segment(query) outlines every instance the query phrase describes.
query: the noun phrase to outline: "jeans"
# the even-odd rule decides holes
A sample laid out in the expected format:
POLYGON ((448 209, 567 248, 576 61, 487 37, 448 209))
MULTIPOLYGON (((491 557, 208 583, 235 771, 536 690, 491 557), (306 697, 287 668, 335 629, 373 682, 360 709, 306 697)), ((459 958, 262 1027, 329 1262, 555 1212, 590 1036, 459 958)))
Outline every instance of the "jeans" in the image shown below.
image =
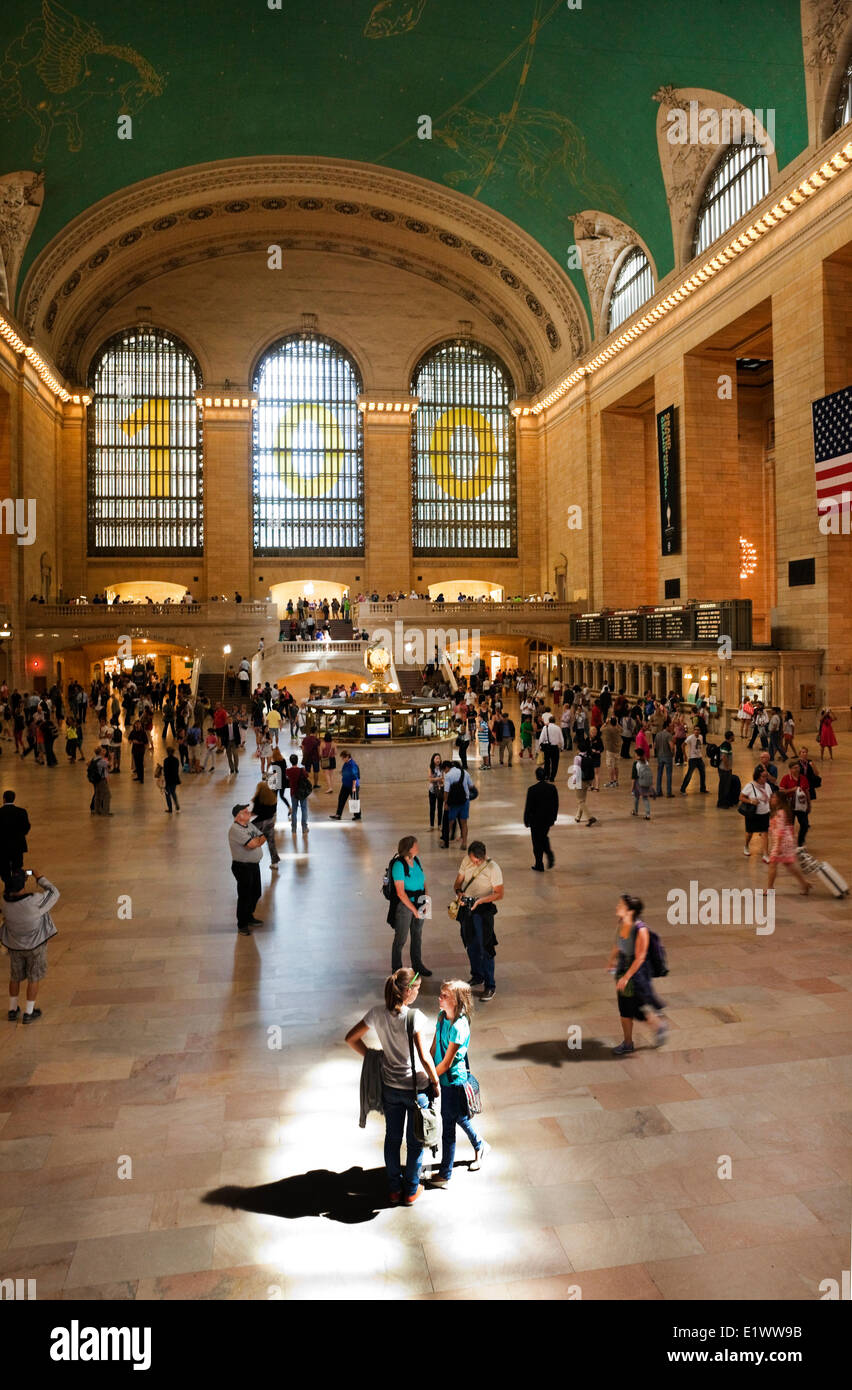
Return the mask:
POLYGON ((705 792, 705 766, 703 758, 690 758, 688 761, 688 769, 680 789, 682 793, 686 790, 691 780, 693 773, 697 770, 700 781, 700 790, 705 792))
POLYGON ((483 1144, 472 1120, 468 1115, 466 1097, 463 1085, 454 1083, 441 1086, 442 1145, 439 1178, 448 1180, 452 1175, 456 1143, 456 1126, 460 1127, 469 1139, 476 1153, 483 1144))
POLYGON ((275 827, 276 821, 274 813, 270 818, 262 822, 258 822, 258 832, 264 835, 269 849, 271 861, 274 864, 279 862, 279 857, 275 841, 275 827))
POLYGON ((308 798, 299 798, 293 793, 291 805, 291 827, 294 832, 297 830, 297 824, 300 809, 303 829, 307 827, 309 818, 308 813, 308 798))
POLYGON ((662 786, 664 771, 667 778, 667 791, 670 796, 672 793, 672 775, 673 765, 671 759, 658 759, 657 768, 656 789, 656 793, 658 797, 662 794, 662 786))
POLYGON ((797 843, 799 847, 804 846, 809 827, 809 813, 805 811, 796 811, 794 814, 799 827, 797 843))
POLYGON ((634 791, 633 795, 634 799, 634 809, 633 814, 638 814, 640 797, 644 801, 645 813, 648 818, 650 815, 650 799, 648 790, 643 790, 639 791, 634 791))
POLYGON ((471 916, 473 932, 473 938, 467 948, 473 977, 484 982, 486 989, 495 989, 495 957, 487 954, 483 948, 483 935, 484 919, 481 913, 477 912, 471 916))
MULTIPOLYGON (((384 1148, 384 1158, 391 1193, 415 1194, 419 1184, 424 1150, 414 1136, 414 1110, 415 1100, 412 1091, 383 1086, 383 1102, 386 1126, 384 1148), (404 1172, 401 1167, 401 1150, 403 1135, 406 1129, 406 1116, 408 1120, 406 1138, 406 1162, 404 1172)), ((428 1096, 420 1091, 417 1095, 416 1103, 422 1109, 428 1105, 428 1096)))
POLYGON ((429 790, 429 808, 430 828, 434 826, 437 820, 440 829, 442 814, 443 793, 440 790, 436 791, 429 790))
POLYGON ((402 968, 402 951, 410 935, 411 941, 410 951, 412 967, 418 971, 422 970, 422 941, 423 919, 412 914, 405 904, 398 900, 395 906, 393 918, 394 936, 392 947, 392 972, 402 968))
POLYGON ((178 799, 176 785, 165 783, 164 791, 167 809, 171 813, 173 803, 176 810, 180 810, 178 799))

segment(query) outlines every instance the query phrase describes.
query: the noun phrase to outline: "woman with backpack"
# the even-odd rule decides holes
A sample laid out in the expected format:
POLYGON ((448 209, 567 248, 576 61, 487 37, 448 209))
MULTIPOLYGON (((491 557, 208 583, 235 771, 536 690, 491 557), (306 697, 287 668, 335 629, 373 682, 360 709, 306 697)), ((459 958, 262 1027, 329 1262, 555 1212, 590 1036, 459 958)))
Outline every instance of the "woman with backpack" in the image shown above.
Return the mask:
POLYGON ((375 1006, 347 1033, 345 1041, 363 1059, 370 1051, 362 1039, 372 1026, 381 1046, 382 1102, 385 1120, 384 1159, 388 1178, 391 1205, 413 1205, 422 1191, 420 1184, 423 1150, 416 1137, 414 1107, 425 1108, 430 1098, 438 1099, 440 1083, 426 1043, 428 1021, 415 1006, 421 983, 418 973, 409 969, 398 969, 385 981, 384 1004, 375 1006), (401 1149, 404 1131, 406 1142, 406 1162, 404 1172, 401 1163, 401 1149), (416 1067, 412 1072, 411 1055, 416 1067))
POLYGON ((480 1136, 470 1115, 465 1085, 470 1074, 467 1056, 471 1031, 470 1023, 473 1010, 473 999, 470 986, 459 979, 442 982, 438 1001, 439 1013, 430 1052, 435 1063, 441 1089, 442 1142, 441 1159, 437 1176, 430 1180, 430 1187, 446 1188, 453 1173, 456 1142, 456 1126, 461 1127, 474 1148, 474 1160, 470 1166, 472 1171, 481 1169, 482 1161, 490 1151, 490 1145, 480 1136))
POLYGON ((640 898, 625 893, 620 898, 616 907, 617 931, 607 968, 615 977, 619 1012, 623 1033, 623 1042, 612 1049, 615 1056, 624 1056, 634 1053, 633 1030, 634 1020, 646 1021, 646 1010, 653 1010, 659 1017, 656 1023, 654 1044, 657 1048, 664 1043, 669 1031, 668 1024, 662 1016, 664 1005, 655 993, 649 957, 651 934, 639 915, 644 907, 640 898))
MULTIPOLYGON (((585 739, 581 735, 577 742, 577 751, 574 758, 572 771, 569 775, 569 788, 572 784, 577 798, 577 812, 575 818, 575 823, 581 823, 586 808, 588 791, 593 784, 595 776, 595 768, 591 751, 585 739)), ((596 824, 596 817, 588 815, 587 820, 588 825, 596 824)))
POLYGON ((433 973, 422 964, 422 945, 423 913, 427 894, 425 874, 418 856, 418 842, 415 836, 405 836, 398 843, 397 852, 390 863, 385 887, 390 903, 386 921, 395 929, 392 950, 392 972, 402 968, 402 950, 410 936, 411 964, 420 976, 428 977, 433 973))
POLYGON ((253 821, 257 828, 257 832, 265 837, 270 854, 272 868, 277 869, 279 862, 279 856, 275 840, 275 829, 278 792, 265 781, 258 781, 251 805, 253 821))

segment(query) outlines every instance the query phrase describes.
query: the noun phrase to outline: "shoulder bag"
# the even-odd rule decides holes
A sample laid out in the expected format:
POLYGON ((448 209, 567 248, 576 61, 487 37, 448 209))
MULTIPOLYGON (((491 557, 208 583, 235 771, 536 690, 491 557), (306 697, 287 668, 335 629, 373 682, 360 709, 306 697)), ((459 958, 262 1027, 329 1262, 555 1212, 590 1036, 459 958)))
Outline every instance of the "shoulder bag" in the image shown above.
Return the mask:
POLYGON ((421 1107, 417 1101, 416 1071, 413 1040, 413 1011, 409 1011, 406 1021, 412 1072, 412 1089, 414 1101, 414 1139, 424 1148, 431 1148, 436 1155, 442 1129, 441 1119, 431 1100, 426 1107, 421 1107))
MULTIPOLYGON (((481 1090, 478 1081, 472 1073, 469 1064, 469 1047, 465 1059, 467 1071, 467 1076, 465 1080, 459 1083, 463 1088, 467 1109, 467 1113, 469 1117, 482 1112, 481 1090)), ((443 1035, 440 1040, 442 1056, 446 1051, 443 1035)))
MULTIPOLYGON (((448 914, 452 920, 457 920, 463 904, 457 899, 448 905, 448 914)), ((478 875, 490 861, 485 860, 466 883, 462 886, 462 893, 473 882, 478 875)))

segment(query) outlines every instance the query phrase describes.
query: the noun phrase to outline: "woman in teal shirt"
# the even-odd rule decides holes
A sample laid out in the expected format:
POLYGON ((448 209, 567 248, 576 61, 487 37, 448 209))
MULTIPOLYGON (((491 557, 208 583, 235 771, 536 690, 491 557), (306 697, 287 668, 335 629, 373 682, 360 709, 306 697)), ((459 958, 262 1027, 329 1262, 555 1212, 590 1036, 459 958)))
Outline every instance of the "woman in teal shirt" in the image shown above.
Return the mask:
POLYGON ((391 969, 392 973, 402 968, 402 950, 410 936, 411 966, 420 976, 429 977, 433 973, 422 963, 422 948, 423 914, 427 894, 425 875, 417 853, 418 843, 414 836, 405 836, 398 843, 398 848, 390 869, 391 904, 387 921, 394 929, 391 969))
POLYGON ((473 1007, 472 993, 468 985, 458 979, 442 982, 438 1001, 440 1010, 431 1049, 441 1087, 442 1152, 438 1175, 431 1180, 431 1186, 445 1188, 452 1176, 456 1142, 456 1125, 460 1126, 476 1151, 471 1170, 479 1170, 491 1147, 478 1133, 468 1113, 464 1083, 469 1073, 467 1055, 470 1037, 470 1019, 473 1007))

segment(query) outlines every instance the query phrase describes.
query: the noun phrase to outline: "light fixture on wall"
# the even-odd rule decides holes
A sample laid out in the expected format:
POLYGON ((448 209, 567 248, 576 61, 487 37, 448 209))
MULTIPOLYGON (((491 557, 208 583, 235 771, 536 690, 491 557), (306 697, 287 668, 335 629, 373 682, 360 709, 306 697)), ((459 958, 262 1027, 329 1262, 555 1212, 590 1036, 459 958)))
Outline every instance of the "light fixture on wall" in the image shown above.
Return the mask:
POLYGON ((740 579, 749 579, 757 569, 757 548, 751 541, 741 536, 739 540, 741 557, 740 579))

